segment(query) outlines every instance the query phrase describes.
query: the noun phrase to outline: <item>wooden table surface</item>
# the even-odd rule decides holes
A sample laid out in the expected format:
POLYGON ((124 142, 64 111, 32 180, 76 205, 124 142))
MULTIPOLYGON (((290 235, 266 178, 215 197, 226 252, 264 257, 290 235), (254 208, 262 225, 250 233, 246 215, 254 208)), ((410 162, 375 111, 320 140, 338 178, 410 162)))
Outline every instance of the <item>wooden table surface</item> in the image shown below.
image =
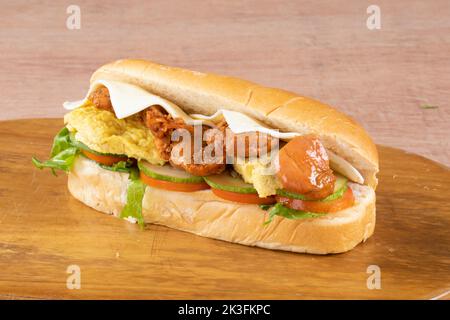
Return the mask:
POLYGON ((378 144, 388 145, 415 152, 450 166, 450 112, 449 105, 450 73, 450 0, 379 0, 285 1, 263 0, 237 1, 165 0, 139 1, 1 1, 0 25, 0 95, 2 100, 0 119, 59 117, 64 112, 61 106, 62 101, 81 98, 87 89, 89 76, 100 65, 119 58, 130 57, 147 58, 161 63, 238 76, 270 86, 279 87, 313 97, 336 106, 358 119, 368 130, 378 144), (381 12, 381 29, 372 31, 366 28, 367 8, 372 3, 379 5, 381 12), (73 3, 81 8, 81 30, 66 29, 67 6, 73 3), (436 105, 438 109, 420 109, 423 104, 436 105))
POLYGON ((377 223, 375 233, 367 242, 344 254, 318 256, 260 249, 205 238, 160 226, 150 225, 144 230, 125 221, 98 212, 73 199, 67 190, 65 173, 55 178, 49 171, 41 171, 33 167, 30 159, 33 154, 43 159, 47 156, 54 135, 63 124, 61 119, 41 120, 0 121, 0 298, 93 298, 200 299, 204 298, 253 299, 286 299, 349 298, 422 299, 435 298, 450 299, 450 208, 447 203, 450 196, 450 169, 422 157, 387 147, 379 147, 381 159, 380 185, 377 191, 377 223), (66 288, 67 268, 73 265, 79 266, 81 274, 81 288, 70 290, 66 288), (378 266, 381 273, 381 289, 369 290, 367 286, 367 268, 372 265, 378 266))

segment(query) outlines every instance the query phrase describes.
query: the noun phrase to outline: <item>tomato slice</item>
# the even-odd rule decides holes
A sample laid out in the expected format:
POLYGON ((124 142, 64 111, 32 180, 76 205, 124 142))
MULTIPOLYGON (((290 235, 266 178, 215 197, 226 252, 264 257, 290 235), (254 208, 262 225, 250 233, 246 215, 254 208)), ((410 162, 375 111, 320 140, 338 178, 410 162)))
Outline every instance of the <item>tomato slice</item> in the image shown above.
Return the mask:
POLYGON ((285 206, 292 209, 297 210, 312 212, 321 213, 325 213, 336 212, 350 207, 354 205, 354 197, 351 188, 347 188, 346 192, 345 192, 341 198, 335 200, 329 201, 316 201, 302 200, 290 198, 282 196, 276 196, 276 200, 281 203, 285 206))
POLYGON ((198 191, 208 189, 210 188, 208 184, 204 183, 185 183, 173 182, 155 179, 147 176, 142 172, 140 172, 140 177, 143 182, 148 185, 153 187, 167 190, 171 191, 190 192, 198 191))
POLYGON ((114 156, 106 155, 99 155, 89 152, 85 150, 81 150, 82 153, 88 158, 102 164, 109 166, 111 166, 116 163, 122 161, 127 161, 127 157, 114 156))
POLYGON ((216 189, 213 188, 212 191, 215 195, 226 200, 243 203, 252 204, 272 204, 276 202, 275 197, 271 197, 261 198, 256 194, 252 193, 248 194, 234 192, 216 189))

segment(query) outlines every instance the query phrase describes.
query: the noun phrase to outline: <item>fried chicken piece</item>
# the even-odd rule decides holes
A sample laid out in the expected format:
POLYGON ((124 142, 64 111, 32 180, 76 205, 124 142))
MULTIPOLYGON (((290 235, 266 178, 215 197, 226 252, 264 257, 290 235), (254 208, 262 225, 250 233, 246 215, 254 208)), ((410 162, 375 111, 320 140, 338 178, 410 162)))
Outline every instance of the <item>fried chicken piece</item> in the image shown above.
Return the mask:
POLYGON ((226 166, 225 162, 219 163, 207 163, 195 164, 192 156, 190 162, 187 157, 181 156, 173 156, 169 159, 172 166, 180 168, 193 175, 198 176, 208 176, 210 175, 219 174, 225 170, 226 166))
POLYGON ((234 141, 235 142, 231 142, 229 138, 227 141, 227 149, 230 154, 234 154, 235 157, 239 157, 238 156, 247 158, 252 157, 261 157, 271 152, 272 146, 272 140, 275 139, 266 134, 258 132, 250 132, 246 133, 237 134, 231 133, 231 136, 234 141))
POLYGON ((142 116, 144 124, 152 133, 155 137, 155 144, 161 155, 164 160, 168 161, 170 158, 171 149, 172 149, 171 137, 174 130, 181 128, 185 129, 193 133, 193 126, 186 125, 181 119, 174 119, 160 106, 153 106, 145 110, 144 109, 142 116))
MULTIPOLYGON (((185 124, 183 120, 179 119, 173 119, 161 106, 152 106, 144 111, 143 116, 143 120, 146 127, 150 129, 155 137, 155 144, 164 160, 169 161, 173 166, 181 168, 190 173, 197 176, 204 176, 221 173, 225 168, 225 161, 219 161, 222 163, 213 163, 205 161, 204 154, 205 149, 211 142, 201 142, 201 147, 194 151, 194 126, 185 124), (191 145, 190 151, 191 155, 184 155, 183 145, 179 145, 185 141, 178 142, 171 140, 172 134, 179 129, 184 129, 188 131, 191 145), (178 154, 172 153, 173 148, 178 145, 182 151, 178 154)), ((206 128, 202 128, 201 133, 206 128)))
POLYGON ((224 119, 217 124, 217 130, 222 131, 226 151, 229 156, 238 157, 261 157, 271 152, 272 145, 275 141, 271 136, 264 133, 258 132, 250 132, 238 134, 233 133, 228 127, 228 125, 224 119))
POLYGON ((104 86, 100 86, 90 94, 88 98, 97 108, 109 111, 114 112, 113 108, 111 103, 110 96, 108 89, 104 86))
POLYGON ((222 173, 226 167, 224 147, 222 135, 221 131, 214 128, 208 128, 203 125, 200 132, 204 134, 205 139, 203 140, 196 146, 192 138, 190 142, 190 148, 183 141, 174 145, 174 149, 179 146, 180 148, 179 152, 172 152, 170 162, 173 166, 181 168, 193 175, 200 176, 205 176, 222 173), (191 155, 185 155, 185 151, 183 147, 189 151, 191 155), (216 150, 220 152, 220 154, 216 154, 216 150))

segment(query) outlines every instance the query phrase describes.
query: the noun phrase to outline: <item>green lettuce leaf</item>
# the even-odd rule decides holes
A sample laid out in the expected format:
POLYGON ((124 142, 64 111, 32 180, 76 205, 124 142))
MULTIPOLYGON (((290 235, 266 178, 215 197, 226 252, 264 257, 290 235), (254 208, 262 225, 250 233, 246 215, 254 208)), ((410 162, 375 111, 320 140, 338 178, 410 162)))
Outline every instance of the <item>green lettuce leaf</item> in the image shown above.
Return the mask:
MULTIPOLYGON (((50 168, 55 176, 55 169, 66 171, 70 171, 77 156, 81 155, 80 148, 88 149, 83 145, 72 137, 68 129, 65 127, 58 132, 54 139, 51 151, 51 158, 45 161, 41 161, 34 157, 32 159, 33 164, 39 169, 50 168)), ((130 181, 127 191, 127 202, 120 215, 121 218, 132 218, 136 219, 140 226, 144 227, 144 220, 142 214, 142 202, 146 186, 139 178, 139 171, 135 166, 135 162, 130 159, 126 161, 121 161, 111 166, 108 166, 98 163, 99 166, 105 169, 118 172, 128 172, 130 181)), ((90 153, 95 151, 89 149, 90 153)))
POLYGON ((313 200, 309 199, 304 195, 292 192, 286 190, 282 190, 280 189, 276 191, 278 195, 290 198, 309 201, 313 201, 326 202, 335 200, 341 198, 348 188, 347 184, 346 182, 344 186, 340 188, 335 192, 323 199, 319 200, 313 200))
POLYGON ((281 216, 285 218, 292 219, 299 219, 316 218, 325 215, 324 213, 313 213, 305 211, 301 211, 288 208, 284 206, 280 203, 277 203, 270 209, 269 214, 269 219, 263 223, 266 225, 273 221, 273 220, 276 215, 281 216))
POLYGON ((131 172, 131 168, 133 167, 135 162, 129 159, 130 160, 125 161, 121 161, 111 166, 109 166, 102 164, 98 163, 99 166, 104 169, 116 172, 131 172))
POLYGON ((273 205, 271 204, 262 204, 258 206, 260 207, 260 208, 265 211, 269 210, 273 205))
POLYGON ((333 201, 341 198, 347 190, 348 188, 347 183, 345 186, 341 188, 336 192, 332 194, 321 200, 318 201, 323 202, 333 201))
POLYGON ((55 137, 53 141, 53 143, 51 151, 51 157, 55 157, 56 155, 69 148, 73 146, 71 142, 70 134, 68 129, 65 127, 61 129, 55 137))
POLYGON ((51 151, 51 158, 43 162, 34 157, 32 158, 32 162, 38 169, 50 168, 55 176, 55 169, 57 169, 69 172, 79 152, 77 148, 73 146, 70 139, 69 131, 65 126, 55 137, 53 143, 51 151))
POLYGON ((145 191, 146 186, 139 178, 139 172, 137 168, 132 168, 129 176, 130 182, 128 186, 127 193, 127 202, 120 215, 121 218, 135 218, 142 229, 144 226, 144 221, 142 213, 142 203, 145 191))

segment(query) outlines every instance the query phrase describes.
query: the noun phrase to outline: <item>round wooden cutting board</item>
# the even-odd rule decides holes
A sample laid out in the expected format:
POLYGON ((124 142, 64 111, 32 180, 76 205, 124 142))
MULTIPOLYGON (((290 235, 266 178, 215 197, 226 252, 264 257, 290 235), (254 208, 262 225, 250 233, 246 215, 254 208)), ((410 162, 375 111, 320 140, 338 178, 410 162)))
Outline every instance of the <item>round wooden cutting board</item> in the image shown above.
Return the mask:
POLYGON ((419 156, 383 146, 379 147, 381 166, 379 187, 377 191, 377 224, 374 236, 351 251, 343 254, 320 256, 265 250, 205 238, 160 226, 150 225, 144 230, 123 220, 113 218, 90 209, 70 196, 66 186, 66 176, 62 172, 55 178, 48 170, 40 171, 31 165, 31 156, 47 159, 54 134, 63 126, 62 118, 0 122, 0 298, 91 298, 202 299, 206 298, 223 299, 344 299, 363 298, 411 299, 449 298, 450 276, 450 169, 419 156), (67 284, 72 272, 79 269, 81 289, 69 289, 67 284), (373 278, 380 275, 379 288, 373 278))

